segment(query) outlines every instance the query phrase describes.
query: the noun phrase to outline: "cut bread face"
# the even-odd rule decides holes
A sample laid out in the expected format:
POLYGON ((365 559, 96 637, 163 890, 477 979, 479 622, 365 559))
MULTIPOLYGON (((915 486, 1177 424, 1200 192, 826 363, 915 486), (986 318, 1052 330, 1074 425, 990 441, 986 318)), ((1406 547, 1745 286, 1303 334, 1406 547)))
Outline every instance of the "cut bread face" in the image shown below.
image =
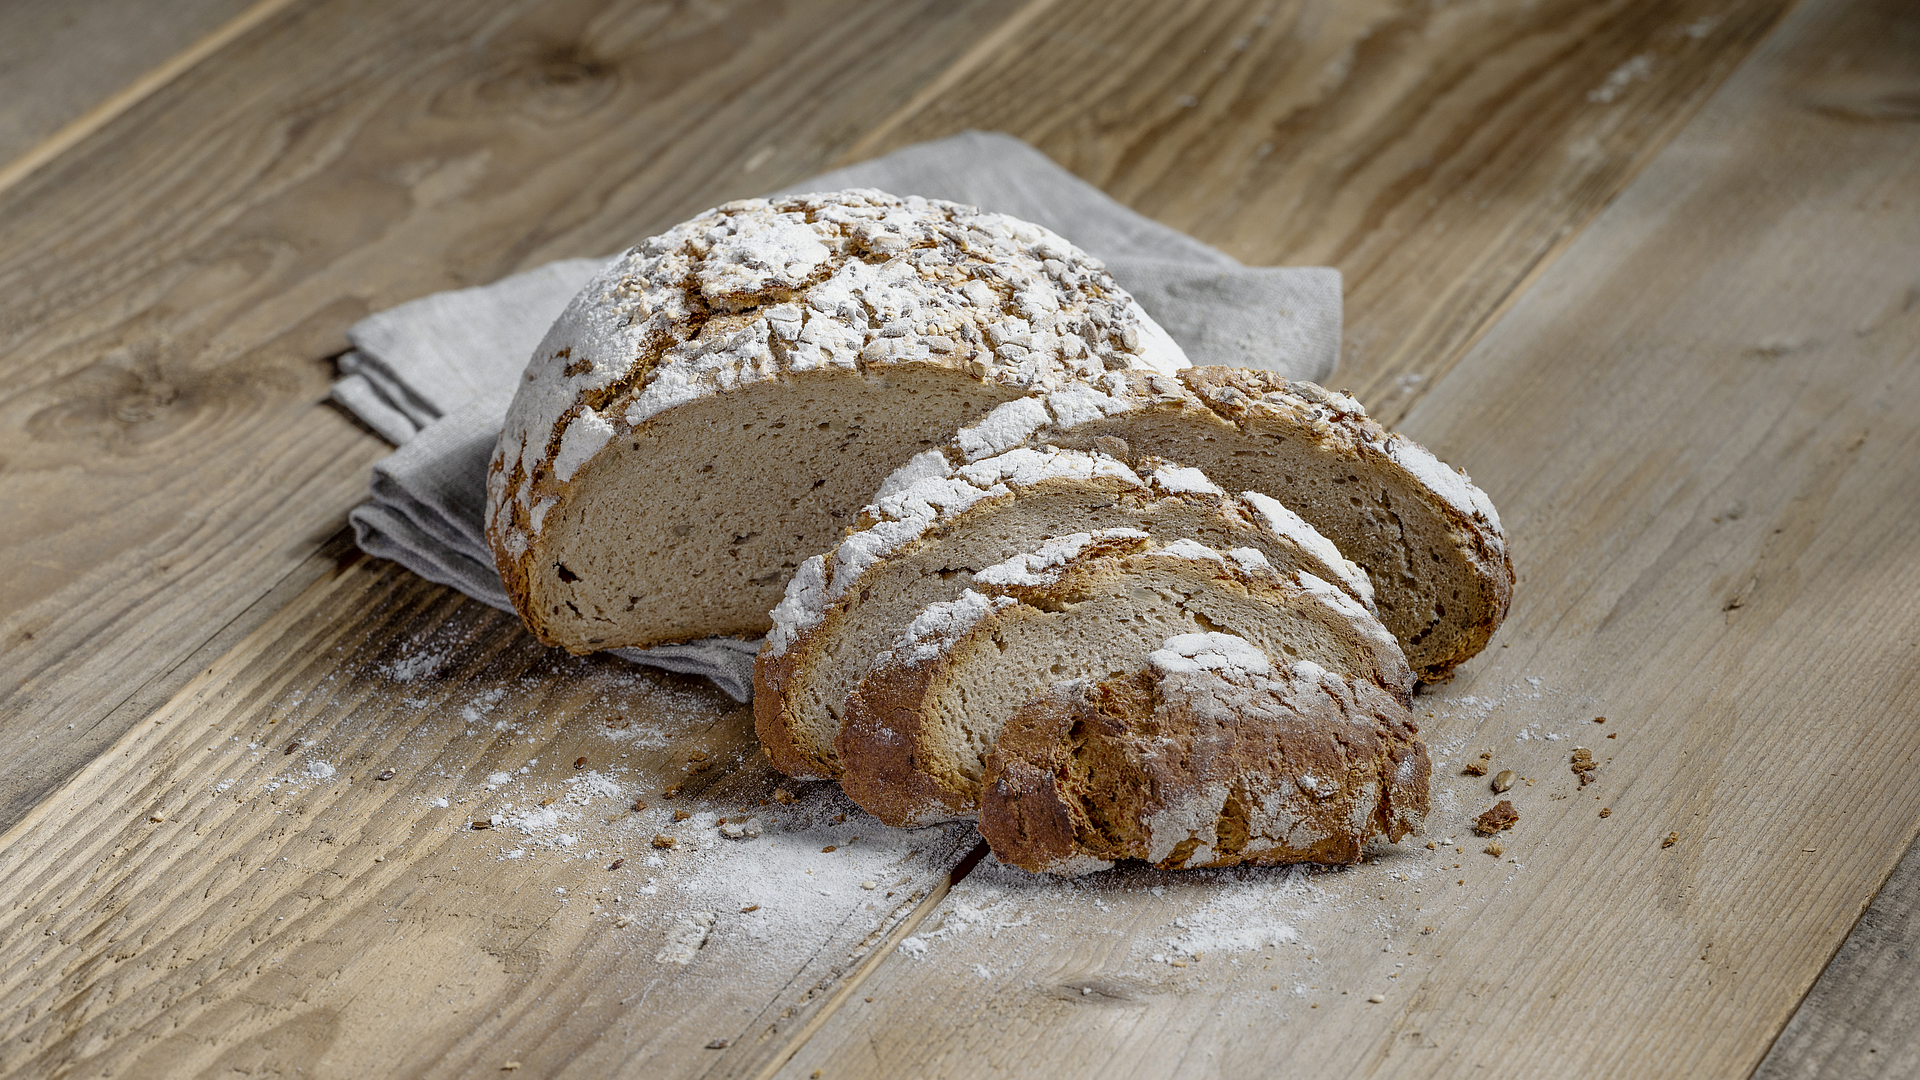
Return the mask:
POLYGON ((1051 545, 1064 551, 1038 569, 1027 555, 980 571, 958 599, 927 606, 887 651, 878 656, 847 701, 846 717, 837 739, 844 788, 852 799, 889 826, 921 825, 976 816, 986 764, 1003 726, 1035 693, 1058 682, 1079 679, 1099 681, 1136 671, 1170 638, 1202 632, 1232 633, 1282 664, 1305 660, 1382 687, 1405 703, 1414 680, 1397 643, 1368 611, 1343 591, 1303 571, 1283 579, 1251 548, 1224 554, 1186 538, 1157 548, 1147 536, 1113 535, 1051 545))
POLYGON ((1507 613, 1514 578, 1504 533, 1491 500, 1464 474, 1447 466, 1418 444, 1378 426, 1351 397, 1261 371, 1198 366, 1175 373, 1115 372, 997 407, 982 423, 963 429, 943 451, 951 461, 965 461, 1024 445, 1103 450, 1125 461, 1147 454, 1199 469, 1228 492, 1255 491, 1276 498, 1334 542, 1372 580, 1379 617, 1403 644, 1410 663, 1424 682, 1444 681, 1456 666, 1482 650, 1507 613))
POLYGON ((1070 555, 1073 545, 1110 535, 1148 536, 1164 544, 1187 537, 1221 552, 1249 548, 1283 577, 1302 570, 1341 588, 1366 608, 1373 604, 1367 576, 1342 557, 1329 541, 1271 498, 1228 495, 1197 470, 1148 460, 1137 471, 1103 453, 1021 448, 954 468, 937 452, 919 456, 885 482, 881 498, 862 512, 856 530, 832 551, 809 560, 790 583, 756 667, 754 704, 758 734, 774 765, 792 776, 834 778, 842 772, 834 744, 844 720, 846 700, 872 662, 930 604, 954 600, 971 586, 975 573, 1023 554, 1039 574, 1070 555))
POLYGON ((1348 679, 1306 660, 1279 668, 1248 640, 1205 632, 1171 638, 1135 672, 1102 680, 1060 682, 1028 701, 1010 718, 987 762, 978 829, 1001 861, 1032 871, 1070 875, 1106 868, 1119 859, 1139 859, 1163 868, 1292 863, 1352 864, 1375 837, 1394 842, 1419 829, 1428 811, 1431 764, 1406 705, 1365 679, 1348 679))
POLYGON ((798 564, 837 540, 890 471, 1007 401, 1124 368, 1170 373, 1187 365, 1181 351, 1095 261, 1043 227, 955 204, 850 191, 727 204, 648 241, 617 259, 576 297, 537 350, 510 410, 488 474, 488 534, 508 595, 541 640, 578 652, 673 642, 714 635, 759 636, 798 564))

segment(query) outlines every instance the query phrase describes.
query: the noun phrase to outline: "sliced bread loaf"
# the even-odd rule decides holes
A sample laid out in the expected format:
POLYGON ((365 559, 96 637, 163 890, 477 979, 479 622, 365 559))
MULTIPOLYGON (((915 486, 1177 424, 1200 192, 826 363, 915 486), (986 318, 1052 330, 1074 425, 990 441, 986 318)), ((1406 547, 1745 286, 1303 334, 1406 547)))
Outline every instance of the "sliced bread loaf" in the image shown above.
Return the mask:
POLYGON ((1000 403, 1121 368, 1171 372, 1187 364, 1179 349, 1096 262, 1045 228, 956 204, 849 191, 727 204, 631 249, 588 284, 553 326, 527 369, 489 469, 487 530, 508 594, 540 639, 578 652, 721 635, 758 636, 799 562, 831 546, 892 470, 1000 403))
POLYGON ((961 431, 943 451, 953 462, 967 461, 1025 444, 1103 450, 1126 461, 1148 454, 1198 468, 1227 491, 1258 491, 1278 499, 1334 542, 1371 577, 1380 618, 1401 642, 1416 673, 1427 682, 1446 680, 1455 666, 1481 651, 1507 613, 1514 576, 1498 514, 1485 493, 1419 445, 1374 423, 1355 399, 1305 382, 1291 382, 1270 372, 1200 366, 1175 373, 1115 372, 997 407, 984 421, 961 431))
POLYGON ((1421 825, 1428 807, 1431 765, 1407 707, 1367 679, 1348 679, 1305 659, 1280 668, 1246 640, 1216 632, 1172 637, 1135 672, 1098 681, 1062 681, 1024 704, 1007 724, 987 760, 978 828, 1000 860, 1030 870, 1069 874, 1104 868, 1119 859, 1142 859, 1164 868, 1307 862, 1347 865, 1360 860, 1364 843, 1378 836, 1395 842, 1421 825))
POLYGON ((834 743, 845 714, 844 701, 871 664, 928 605, 957 598, 972 584, 975 572, 1028 551, 1030 564, 1061 556, 1062 549, 1037 551, 1050 536, 1083 543, 1109 529, 1135 530, 1165 543, 1188 537, 1217 550, 1252 548, 1284 576, 1300 569, 1341 587, 1364 606, 1373 604, 1368 579, 1315 530, 1269 497, 1228 495, 1195 470, 1144 460, 1137 472, 1103 453, 1022 448, 953 468, 937 453, 924 454, 888 480, 878 501, 862 513, 857 529, 830 552, 804 562, 773 617, 775 625, 756 663, 754 707, 759 738, 776 767, 795 776, 836 777, 841 773, 834 743))
POLYGON ((954 600, 929 605, 873 664, 846 702, 846 718, 836 741, 848 795, 888 825, 915 825, 975 816, 986 762, 1006 721, 1032 696, 1059 681, 1081 679, 1098 681, 1139 670, 1150 653, 1172 637, 1209 630, 1235 634, 1282 663, 1304 660, 1380 685, 1404 700, 1414 681, 1397 644, 1366 609, 1341 590, 1304 571, 1280 577, 1258 552, 1246 547, 1224 554, 1186 538, 1158 548, 1146 536, 1113 535, 1045 545, 1041 557, 1024 555, 974 574, 972 586, 954 600))

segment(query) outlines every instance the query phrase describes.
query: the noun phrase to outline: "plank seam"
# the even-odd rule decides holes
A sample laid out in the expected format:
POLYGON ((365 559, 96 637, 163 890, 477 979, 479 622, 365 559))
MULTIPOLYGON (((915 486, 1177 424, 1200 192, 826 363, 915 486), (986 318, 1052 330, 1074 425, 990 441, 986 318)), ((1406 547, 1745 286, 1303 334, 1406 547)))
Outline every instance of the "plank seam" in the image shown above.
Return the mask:
POLYGON ((293 5, 298 0, 261 0, 67 124, 0 169, 0 195, 111 123, 159 90, 278 13, 293 5))
POLYGON ((1030 0, 1027 4, 982 38, 893 112, 885 117, 846 151, 835 163, 837 168, 869 158, 881 140, 918 113, 976 69, 1014 37, 1025 30, 1057 0, 1030 0))
POLYGON ((949 893, 981 862, 989 850, 983 840, 974 846, 887 937, 833 995, 769 1061, 755 1076, 755 1080, 771 1080, 840 1009, 898 948, 899 944, 922 924, 944 900, 949 893))

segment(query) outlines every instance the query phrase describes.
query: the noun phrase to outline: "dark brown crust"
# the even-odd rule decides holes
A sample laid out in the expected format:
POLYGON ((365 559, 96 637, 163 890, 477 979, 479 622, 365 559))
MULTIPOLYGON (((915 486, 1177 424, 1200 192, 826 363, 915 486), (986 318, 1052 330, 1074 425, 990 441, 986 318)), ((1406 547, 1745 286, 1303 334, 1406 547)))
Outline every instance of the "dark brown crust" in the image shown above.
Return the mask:
POLYGON ((784 706, 786 693, 800 659, 805 655, 804 638, 795 641, 788 651, 778 657, 770 657, 764 648, 755 660, 753 706, 756 732, 763 750, 774 767, 786 775, 803 778, 837 778, 840 770, 836 767, 831 770, 800 751, 787 721, 787 711, 784 706))
POLYGON ((1147 671, 1102 682, 1061 684, 1035 698, 1008 724, 988 762, 978 829, 1000 860, 1033 871, 1073 871, 1093 860, 1153 859, 1154 817, 1221 787, 1227 790, 1209 845, 1196 836, 1175 845, 1156 861, 1161 868, 1312 862, 1338 865, 1358 862, 1366 842, 1377 835, 1398 842, 1424 818, 1429 800, 1430 763, 1407 708, 1379 689, 1357 680, 1336 691, 1321 683, 1273 684, 1254 676, 1208 672, 1161 674, 1147 671), (1285 843, 1254 835, 1256 807, 1285 800, 1301 812, 1285 843), (1337 790, 1315 798, 1301 794, 1300 777, 1338 778, 1337 790), (1370 785, 1377 785, 1377 797, 1356 829, 1352 801, 1366 798, 1370 785), (1245 706, 1221 710, 1220 701, 1245 706))
MULTIPOLYGON (((1117 518, 1134 514, 1131 524, 1144 527, 1153 508, 1175 500, 1198 512, 1218 514, 1221 528, 1245 527, 1250 542, 1258 535, 1275 536, 1293 546, 1305 568, 1339 586, 1339 574, 1323 569, 1321 560, 1282 534, 1269 532, 1255 524, 1240 496, 1187 492, 1167 493, 1112 477, 1054 477, 1003 495, 987 497, 951 517, 936 518, 920 536, 892 551, 882 563, 909 557, 927 545, 937 543, 960 529, 971 528, 980 518, 1003 512, 1024 497, 1044 494, 1068 483, 1111 498, 1117 518)), ((809 778, 837 779, 844 773, 839 760, 805 750, 790 720, 793 711, 787 693, 814 662, 814 653, 848 619, 856 617, 862 590, 849 589, 826 607, 818 621, 795 634, 783 655, 771 658, 765 650, 756 658, 754 703, 757 733, 773 765, 788 775, 809 778)), ((878 522, 869 506, 852 531, 874 527, 878 522)), ((878 565, 867 570, 862 579, 877 572, 878 565)), ((827 567, 833 566, 833 552, 827 553, 827 567)), ((1162 540, 1180 539, 1179 535, 1167 535, 1162 540)))
MULTIPOLYGON (((1043 615, 1044 610, 1072 606, 1099 595, 1105 583, 1116 578, 1129 581, 1137 570, 1124 556, 1100 558, 1097 544, 1050 585, 1001 587, 991 590, 1020 602, 982 618, 933 658, 915 661, 878 660, 848 700, 845 720, 835 744, 844 769, 840 780, 849 797, 885 823, 899 827, 974 816, 978 809, 979 791, 950 789, 940 780, 941 766, 920 760, 934 751, 925 745, 932 737, 924 710, 939 688, 965 670, 974 654, 993 647, 994 638, 1010 620, 1043 615)), ((1409 701, 1410 671, 1389 637, 1368 638, 1357 624, 1335 632, 1349 635, 1352 656, 1373 656, 1376 669, 1354 674, 1352 682, 1369 682, 1403 711, 1409 701)), ((1271 595, 1277 616, 1307 601, 1297 586, 1266 578, 1256 578, 1226 564, 1202 560, 1184 564, 1215 588, 1271 595)), ((1145 541, 1112 541, 1108 546, 1145 541)), ((1356 604, 1352 610, 1371 620, 1356 604)))
MULTIPOLYGON (((1387 447, 1398 442, 1430 455, 1424 448, 1348 407, 1351 399, 1329 393, 1314 383, 1290 380, 1271 372, 1208 365, 1181 371, 1178 377, 1214 413, 1247 433, 1278 425, 1296 429, 1299 423, 1292 411, 1266 401, 1267 393, 1291 394, 1331 410, 1329 428, 1320 435, 1319 446, 1375 470, 1384 470, 1408 477, 1407 492, 1422 501, 1466 542, 1465 553, 1477 572, 1472 579, 1482 593, 1469 607, 1485 614, 1462 627, 1458 645, 1446 655, 1416 665, 1416 674, 1427 683, 1450 680, 1454 668, 1482 650, 1509 612, 1514 573, 1504 534, 1493 521, 1459 511, 1390 456, 1387 447)), ((1410 655, 1421 641, 1408 641, 1410 655)))

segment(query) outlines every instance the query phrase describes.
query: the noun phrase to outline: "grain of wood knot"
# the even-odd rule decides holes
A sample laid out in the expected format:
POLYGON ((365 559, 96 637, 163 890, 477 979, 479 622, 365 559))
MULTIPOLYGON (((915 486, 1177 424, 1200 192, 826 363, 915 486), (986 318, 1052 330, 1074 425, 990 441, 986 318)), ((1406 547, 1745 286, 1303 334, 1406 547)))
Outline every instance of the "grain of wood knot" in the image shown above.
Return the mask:
POLYGON ((622 75, 618 66, 578 43, 551 42, 547 43, 523 43, 500 56, 480 75, 472 94, 483 105, 514 110, 546 122, 578 119, 609 101, 619 87, 622 75))

